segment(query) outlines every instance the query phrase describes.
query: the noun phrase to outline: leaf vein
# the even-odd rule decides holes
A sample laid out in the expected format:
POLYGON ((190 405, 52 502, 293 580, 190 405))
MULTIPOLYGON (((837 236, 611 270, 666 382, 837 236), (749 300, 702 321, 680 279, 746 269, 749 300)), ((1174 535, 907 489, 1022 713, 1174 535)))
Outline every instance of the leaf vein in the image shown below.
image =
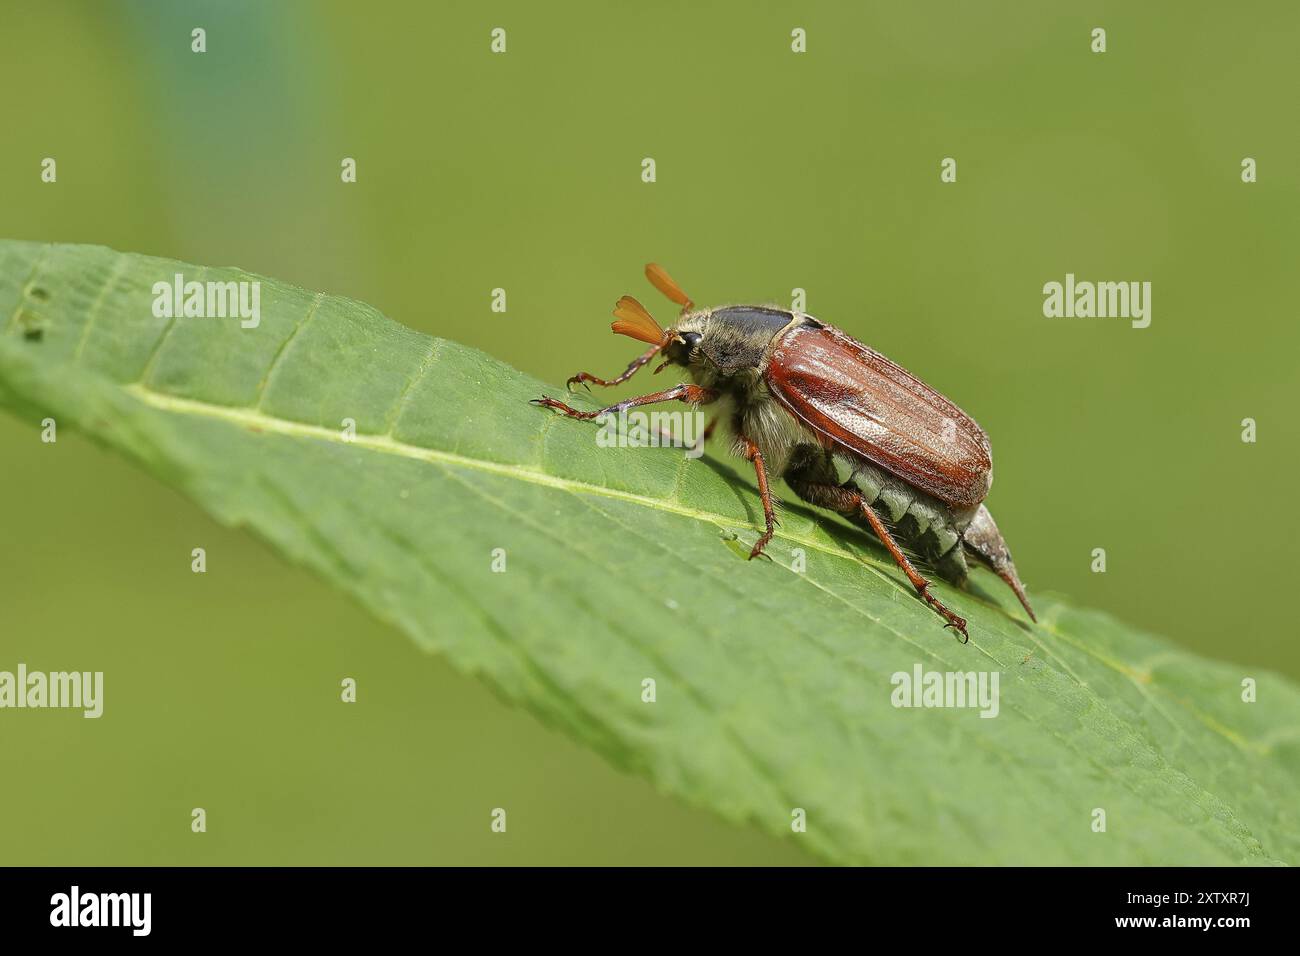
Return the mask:
POLYGON ((265 399, 271 377, 291 344, 299 333, 311 320, 316 313, 325 293, 317 292, 305 315, 296 322, 293 328, 277 350, 256 389, 252 409, 260 410, 265 399))

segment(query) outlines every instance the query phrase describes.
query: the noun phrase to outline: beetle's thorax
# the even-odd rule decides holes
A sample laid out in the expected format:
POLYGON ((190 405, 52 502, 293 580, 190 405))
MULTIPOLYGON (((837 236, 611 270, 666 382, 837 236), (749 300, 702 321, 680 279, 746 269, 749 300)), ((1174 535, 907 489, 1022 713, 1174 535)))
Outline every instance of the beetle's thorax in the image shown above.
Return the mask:
POLYGON ((685 363, 692 380, 699 385, 719 392, 723 395, 722 415, 735 433, 744 435, 758 446, 772 475, 780 475, 792 450, 799 445, 816 440, 809 431, 776 403, 765 382, 764 375, 771 353, 789 328, 805 320, 805 316, 772 306, 725 306, 686 313, 673 327, 681 335, 698 334, 700 338, 685 363))
POLYGON ((682 335, 699 334, 699 343, 692 349, 686 365, 694 381, 702 386, 732 393, 742 397, 761 385, 761 377, 774 345, 788 328, 802 317, 778 307, 738 305, 699 310, 684 314, 675 325, 675 330, 682 335))

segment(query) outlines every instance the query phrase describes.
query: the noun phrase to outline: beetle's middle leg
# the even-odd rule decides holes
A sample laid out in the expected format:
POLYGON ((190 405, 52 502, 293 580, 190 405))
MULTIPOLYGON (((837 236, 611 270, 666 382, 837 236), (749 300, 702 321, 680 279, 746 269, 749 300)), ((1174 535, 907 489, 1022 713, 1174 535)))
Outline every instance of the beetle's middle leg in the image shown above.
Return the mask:
POLYGON ((786 475, 786 482, 799 497, 813 505, 829 509, 848 516, 865 518, 873 531, 885 546, 922 599, 947 621, 945 627, 952 626, 962 634, 964 643, 969 640, 965 619, 955 614, 929 592, 930 581, 920 574, 899 546, 881 519, 858 491, 849 487, 807 479, 804 474, 797 471, 786 475))
MULTIPOLYGON (((693 457, 697 457, 703 454, 703 445, 711 438, 717 423, 716 415, 708 421, 694 444, 687 446, 688 454, 693 451, 699 452, 693 457)), ((660 437, 666 444, 677 445, 678 441, 672 430, 665 426, 661 426, 659 433, 660 437)))
POLYGON ((764 513, 765 531, 752 548, 749 556, 751 560, 761 554, 773 537, 776 522, 766 467, 762 453, 754 442, 738 430, 737 445, 745 459, 753 464, 755 468, 757 482, 764 513))

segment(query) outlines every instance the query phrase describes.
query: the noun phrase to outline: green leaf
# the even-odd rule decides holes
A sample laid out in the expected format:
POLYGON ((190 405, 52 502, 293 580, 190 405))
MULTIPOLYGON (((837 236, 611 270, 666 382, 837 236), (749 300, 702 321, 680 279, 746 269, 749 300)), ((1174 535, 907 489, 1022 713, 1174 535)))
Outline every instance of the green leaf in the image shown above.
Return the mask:
POLYGON ((973 593, 938 592, 970 619, 970 644, 954 641, 869 536, 825 515, 789 504, 768 561, 744 561, 761 519, 752 482, 713 458, 690 461, 674 449, 597 448, 594 428, 526 404, 549 388, 472 349, 413 333, 365 305, 225 268, 203 268, 95 247, 2 242, 0 260, 0 400, 35 425, 48 416, 126 454, 226 523, 248 527, 465 672, 669 794, 800 843, 825 860, 852 863, 1190 864, 1295 862, 1300 857, 1295 794, 1300 791, 1300 691, 1278 675, 1200 659, 1106 617, 1035 593, 1042 624, 1030 627, 1006 589, 978 570, 973 593), (260 281, 260 325, 244 329, 237 318, 158 318, 151 287, 179 273, 192 281, 260 281), (924 671, 999 673, 999 712, 992 720, 969 708, 895 708, 891 676, 924 671), (1241 700, 1245 677, 1257 680, 1258 703, 1241 700), (794 809, 806 811, 806 833, 791 832, 794 809), (646 678, 656 681, 656 702, 641 700, 646 678), (505 551, 506 572, 491 570, 497 548, 505 551), (1096 809, 1105 810, 1106 832, 1093 832, 1096 809))

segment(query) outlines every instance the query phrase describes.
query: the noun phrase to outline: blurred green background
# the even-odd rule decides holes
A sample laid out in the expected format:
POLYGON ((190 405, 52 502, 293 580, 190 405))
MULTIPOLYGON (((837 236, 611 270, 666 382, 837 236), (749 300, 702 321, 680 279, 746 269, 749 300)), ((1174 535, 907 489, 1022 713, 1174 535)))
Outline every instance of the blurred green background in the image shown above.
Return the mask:
MULTIPOLYGON (((1300 676, 1300 646, 1287 605, 1294 588, 1297 346, 1294 281, 1300 226, 1300 130, 1294 121, 1300 7, 1292 3, 656 3, 311 3, 3 2, 0 79, 8 119, 0 163, 0 235, 97 244, 214 265, 229 264, 371 303, 410 327, 477 346, 543 379, 618 371, 637 348, 607 331, 613 299, 631 291, 667 319, 671 310, 640 278, 646 260, 664 262, 697 302, 788 301, 794 287, 807 289, 809 311, 848 330, 939 387, 985 426, 996 450, 992 507, 1031 589, 1060 591, 1208 655, 1300 676), (1153 324, 1043 318, 1041 286, 1070 272, 1082 279, 1152 281, 1153 324), (340 183, 341 158, 358 160, 358 183, 340 183), (58 160, 58 184, 39 181, 44 156, 58 160), (491 28, 507 30, 507 53, 489 53, 491 28), (1258 160, 1259 183, 1241 183, 1240 161, 1258 160), (958 182, 940 183, 940 160, 957 159, 958 182), (1109 51, 1092 54, 1089 32, 1105 27, 1109 51), (493 288, 507 289, 508 313, 489 311, 493 288), (190 52, 192 28, 207 29, 207 53, 190 52), (1258 443, 1242 443, 1240 421, 1258 420, 1258 443), (807 54, 790 51, 793 28, 807 30, 807 54), (1107 549, 1108 572, 1089 572, 1096 547, 1107 549), (656 159, 657 183, 641 182, 642 158, 656 159)), ((106 716, 97 722, 63 710, 1 713, 0 863, 804 863, 799 850, 670 801, 507 707, 245 534, 221 529, 174 492, 72 433, 44 446, 33 423, 0 416, 0 668, 105 670, 106 716), (340 677, 359 679, 359 704, 337 704, 340 677), (189 572, 190 548, 207 548, 209 574, 189 572), (506 806, 510 832, 490 834, 489 812, 506 806), (208 809, 208 834, 189 833, 193 806, 208 809)))

